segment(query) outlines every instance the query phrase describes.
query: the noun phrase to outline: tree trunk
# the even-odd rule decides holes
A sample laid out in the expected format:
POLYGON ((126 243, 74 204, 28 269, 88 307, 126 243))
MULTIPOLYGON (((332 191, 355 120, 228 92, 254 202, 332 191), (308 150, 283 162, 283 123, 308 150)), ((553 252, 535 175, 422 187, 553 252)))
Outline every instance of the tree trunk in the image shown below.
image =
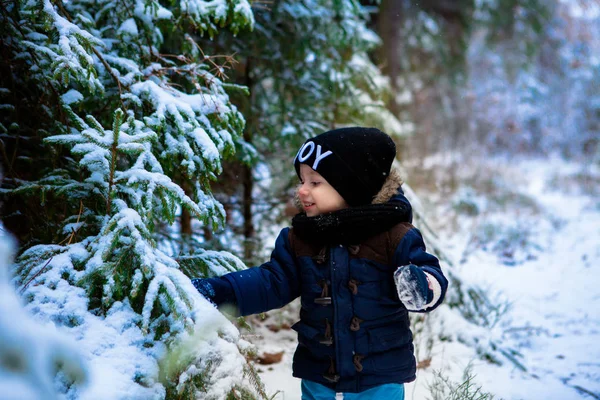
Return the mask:
POLYGON ((252 259, 254 254, 254 248, 255 230, 253 222, 253 213, 252 209, 253 203, 252 193, 254 184, 252 174, 252 167, 245 165, 243 167, 243 211, 244 223, 243 227, 244 239, 244 259, 247 261, 252 259))
MULTIPOLYGON (((242 168, 243 200, 243 214, 244 222, 243 226, 244 242, 244 261, 248 263, 253 259, 255 248, 255 230, 253 222, 253 192, 254 184, 252 172, 252 166, 244 164, 242 168)), ((252 143, 252 133, 255 128, 256 123, 252 107, 254 98, 253 81, 251 75, 252 67, 251 58, 249 57, 246 64, 245 79, 245 85, 248 89, 250 93, 250 97, 245 115, 247 115, 246 126, 244 132, 244 140, 248 143, 252 143)))
MULTIPOLYGON (((190 250, 190 239, 193 233, 192 228, 192 217, 188 209, 182 206, 180 218, 180 252, 183 254, 187 254, 190 250)), ((193 198, 191 189, 190 184, 184 177, 180 177, 182 178, 181 186, 185 193, 188 197, 193 198)))
POLYGON ((188 236, 192 234, 191 215, 187 209, 186 208, 182 208, 181 217, 181 227, 180 232, 182 236, 188 236))
POLYGON ((401 73, 401 66, 400 62, 401 46, 399 27, 404 16, 403 2, 396 0, 382 0, 378 17, 377 29, 379 35, 382 39, 383 43, 379 52, 378 63, 382 64, 382 72, 387 75, 390 79, 392 93, 388 107, 395 117, 400 115, 400 108, 396 101, 396 97, 398 90, 398 78, 401 73))

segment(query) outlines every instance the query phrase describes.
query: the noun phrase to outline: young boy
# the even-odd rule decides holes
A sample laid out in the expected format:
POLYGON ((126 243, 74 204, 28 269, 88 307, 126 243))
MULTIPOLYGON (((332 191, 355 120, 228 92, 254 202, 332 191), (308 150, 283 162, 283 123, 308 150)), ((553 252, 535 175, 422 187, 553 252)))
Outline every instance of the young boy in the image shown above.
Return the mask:
POLYGON ((302 399, 334 400, 337 392, 344 393, 344 399, 404 399, 404 383, 415 380, 416 365, 407 311, 429 312, 442 303, 448 284, 435 257, 427 253, 420 232, 411 225, 412 210, 401 189, 402 180, 391 167, 396 154, 395 144, 388 135, 374 128, 351 127, 332 130, 307 140, 296 155, 294 165, 301 182, 296 194, 303 211, 293 218, 292 227, 283 229, 277 239, 270 261, 260 266, 210 279, 194 279, 193 284, 203 295, 217 305, 228 303, 236 306, 242 316, 279 308, 301 296, 300 320, 291 328, 297 331, 299 344, 293 359, 293 376, 301 378, 302 399))

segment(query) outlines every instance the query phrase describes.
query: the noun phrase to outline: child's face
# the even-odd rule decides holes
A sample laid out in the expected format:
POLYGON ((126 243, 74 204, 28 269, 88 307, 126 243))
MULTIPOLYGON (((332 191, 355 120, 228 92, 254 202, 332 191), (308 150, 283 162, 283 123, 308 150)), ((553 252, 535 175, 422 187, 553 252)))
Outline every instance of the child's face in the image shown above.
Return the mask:
POLYGON ((309 217, 313 217, 325 213, 336 211, 348 207, 348 205, 338 192, 318 173, 305 164, 301 164, 300 168, 301 184, 298 188, 298 194, 304 210, 309 217))

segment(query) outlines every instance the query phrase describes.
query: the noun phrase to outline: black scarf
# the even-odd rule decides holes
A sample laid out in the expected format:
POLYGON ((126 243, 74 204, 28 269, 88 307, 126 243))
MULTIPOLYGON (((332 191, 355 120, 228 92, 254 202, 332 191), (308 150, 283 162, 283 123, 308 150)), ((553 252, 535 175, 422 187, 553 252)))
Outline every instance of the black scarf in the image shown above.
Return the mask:
POLYGON ((359 244, 366 239, 391 228, 401 222, 410 222, 411 209, 409 205, 398 202, 390 202, 382 204, 371 204, 363 206, 352 207, 313 217, 308 217, 304 212, 296 215, 292 220, 292 226, 298 237, 309 242, 326 245, 332 245, 336 244, 351 245, 359 244))

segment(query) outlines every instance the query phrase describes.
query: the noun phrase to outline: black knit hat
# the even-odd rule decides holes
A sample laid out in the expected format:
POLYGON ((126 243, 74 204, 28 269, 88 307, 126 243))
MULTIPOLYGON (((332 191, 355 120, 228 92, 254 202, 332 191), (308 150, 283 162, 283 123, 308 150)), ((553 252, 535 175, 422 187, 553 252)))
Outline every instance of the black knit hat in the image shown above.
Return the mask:
POLYGON ((349 127, 328 131, 307 140, 299 150, 294 160, 294 165, 297 173, 300 178, 300 164, 306 164, 326 179, 344 199, 351 206, 356 206, 370 204, 374 196, 379 192, 390 172, 392 163, 396 154, 396 148, 392 139, 386 134, 375 128, 349 127))

